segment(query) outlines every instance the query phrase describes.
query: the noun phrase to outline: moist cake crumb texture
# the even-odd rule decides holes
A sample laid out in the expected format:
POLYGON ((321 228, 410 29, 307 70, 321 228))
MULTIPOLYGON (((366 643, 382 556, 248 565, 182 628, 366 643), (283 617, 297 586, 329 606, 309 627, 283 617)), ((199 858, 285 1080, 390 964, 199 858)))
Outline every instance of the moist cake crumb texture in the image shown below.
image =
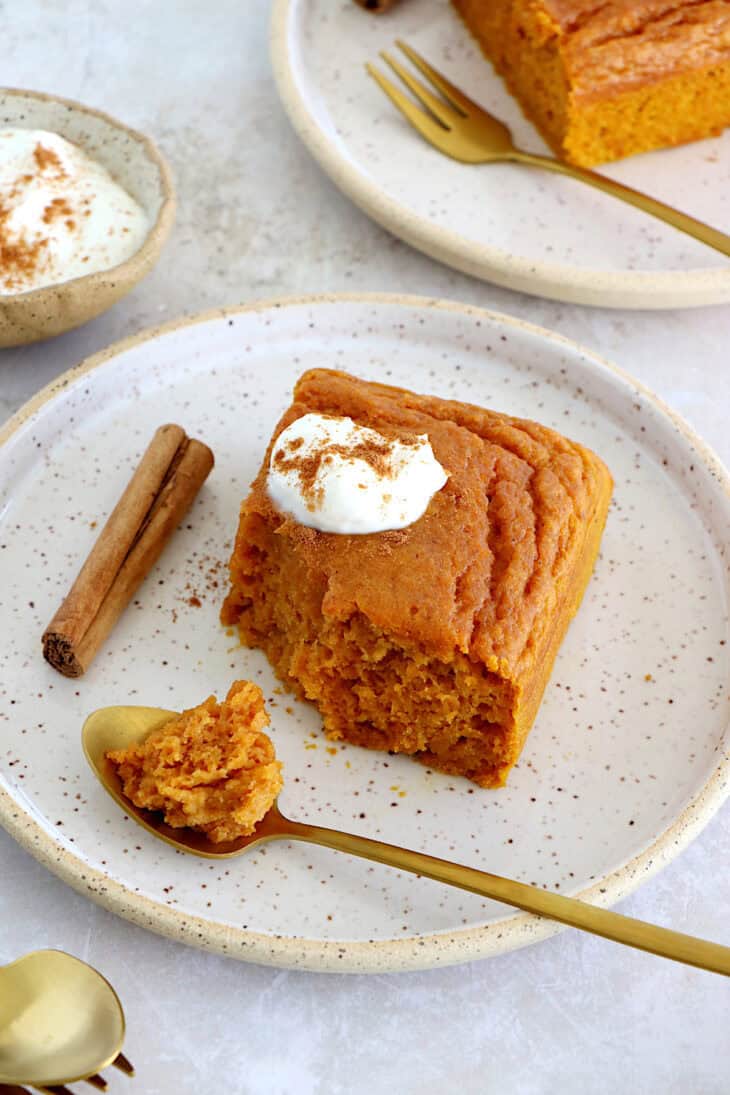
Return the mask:
POLYGON ((165 822, 173 828, 189 827, 203 832, 216 843, 251 834, 273 803, 283 784, 280 764, 275 758, 274 746, 263 729, 270 723, 261 690, 253 683, 240 680, 232 684, 224 701, 218 704, 214 696, 182 714, 148 736, 142 744, 106 754, 117 768, 124 794, 138 807, 164 813, 165 822))
POLYGON ((313 370, 300 377, 291 405, 277 426, 259 474, 243 504, 230 567, 231 587, 221 615, 225 624, 237 624, 243 644, 263 649, 279 676, 294 693, 317 704, 328 736, 372 748, 409 754, 437 769, 466 777, 487 788, 502 785, 520 753, 534 719, 562 637, 579 604, 596 557, 613 484, 604 463, 589 450, 540 425, 481 408, 365 381, 337 371, 313 370), (266 492, 266 474, 275 440, 287 425, 308 412, 346 416, 391 438, 427 433, 436 457, 450 477, 417 522, 395 533, 338 535, 305 528, 277 510, 266 492))

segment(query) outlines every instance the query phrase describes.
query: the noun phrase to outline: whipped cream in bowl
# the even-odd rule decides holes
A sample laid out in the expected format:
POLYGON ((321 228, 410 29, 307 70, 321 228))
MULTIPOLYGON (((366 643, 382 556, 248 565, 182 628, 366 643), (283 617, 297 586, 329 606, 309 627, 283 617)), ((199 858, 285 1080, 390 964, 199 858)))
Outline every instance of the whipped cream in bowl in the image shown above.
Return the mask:
POLYGON ((275 506, 303 525, 323 532, 359 535, 406 528, 424 515, 432 498, 446 483, 448 475, 436 458, 427 435, 414 435, 408 438, 388 438, 376 430, 356 424, 351 418, 308 413, 294 421, 280 433, 272 449, 267 478, 268 494, 275 506))
POLYGON ((0 129, 0 293, 25 292, 105 270, 125 261, 138 250, 150 230, 147 214, 139 203, 117 182, 103 166, 85 153, 79 146, 51 131, 12 127, 0 129))
POLYGON ((0 347, 14 346, 59 334, 95 317, 131 290, 157 261, 174 219, 175 197, 169 169, 150 139, 102 113, 72 101, 36 92, 0 87, 0 347))

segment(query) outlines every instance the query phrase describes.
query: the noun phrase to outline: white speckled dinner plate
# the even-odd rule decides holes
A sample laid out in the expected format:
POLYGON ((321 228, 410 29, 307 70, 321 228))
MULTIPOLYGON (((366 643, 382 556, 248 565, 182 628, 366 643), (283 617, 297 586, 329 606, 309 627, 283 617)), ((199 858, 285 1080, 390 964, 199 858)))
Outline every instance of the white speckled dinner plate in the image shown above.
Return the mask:
POLYGON ((68 373, 30 402, 5 428, 0 453, 0 613, 0 820, 19 842, 71 885, 131 920, 178 939, 245 959, 310 969, 385 970, 424 967, 490 955, 546 937, 558 926, 456 890, 307 844, 271 844, 237 859, 217 863, 177 853, 125 818, 94 779, 79 748, 83 718, 98 706, 128 702, 173 707, 190 706, 242 675, 260 682, 271 703, 272 734, 285 767, 284 812, 408 846, 603 904, 613 903, 682 849, 724 800, 728 786, 728 570, 724 550, 730 539, 728 474, 686 426, 634 380, 557 335, 480 309, 413 298, 344 296, 264 304, 180 322, 118 344, 68 373), (597 569, 560 653, 535 726, 506 789, 489 792, 406 759, 325 741, 316 711, 281 692, 262 654, 242 649, 217 621, 238 509, 298 374, 312 366, 338 367, 371 378, 539 419, 600 452, 617 484, 597 569), (86 676, 73 681, 57 675, 41 658, 40 636, 155 428, 172 419, 213 447, 217 464, 190 513, 86 676))
MULTIPOLYGON (((517 290, 581 304, 627 308, 685 307, 730 301, 730 259, 638 211, 573 180, 513 164, 470 166, 452 161, 429 146, 413 131, 363 69, 367 60, 381 64, 378 53, 402 37, 476 100, 509 125, 517 144, 531 152, 550 152, 483 56, 447 0, 404 0, 385 15, 374 16, 348 0, 275 0, 272 27, 272 58, 280 96, 300 137, 333 181, 375 221, 423 252, 461 271, 517 290)), ((602 172, 730 233, 730 130, 720 137, 636 157, 600 168, 602 172)))

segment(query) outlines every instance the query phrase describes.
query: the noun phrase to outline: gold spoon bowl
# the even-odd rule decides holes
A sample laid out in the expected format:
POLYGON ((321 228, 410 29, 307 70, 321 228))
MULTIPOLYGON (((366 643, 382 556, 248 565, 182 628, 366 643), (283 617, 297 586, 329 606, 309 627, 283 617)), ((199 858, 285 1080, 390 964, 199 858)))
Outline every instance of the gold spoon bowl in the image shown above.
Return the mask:
POLYGON ((113 988, 100 973, 78 958, 57 950, 38 950, 0 968, 0 1084, 26 1084, 46 1088, 94 1076, 118 1057, 125 1036, 125 1019, 121 1004, 113 988))
POLYGON ((213 843, 202 833, 186 828, 173 828, 165 824, 160 815, 138 808, 124 796, 116 769, 106 757, 107 752, 142 742, 148 735, 179 713, 153 707, 115 706, 98 709, 87 718, 82 731, 83 748, 93 772, 120 807, 149 832, 181 851, 209 858, 231 858, 262 842, 281 839, 310 842, 430 878, 606 938, 700 968, 730 976, 730 947, 682 934, 517 881, 354 834, 290 820, 281 813, 276 802, 250 835, 227 843, 213 843))

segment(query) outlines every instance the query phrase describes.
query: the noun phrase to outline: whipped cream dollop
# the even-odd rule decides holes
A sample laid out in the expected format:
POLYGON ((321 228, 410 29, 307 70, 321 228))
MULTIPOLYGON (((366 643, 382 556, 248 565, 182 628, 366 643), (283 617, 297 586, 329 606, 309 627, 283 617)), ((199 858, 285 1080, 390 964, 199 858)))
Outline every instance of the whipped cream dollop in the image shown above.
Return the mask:
POLYGON ((387 438, 377 431, 357 424, 349 417, 338 417, 309 413, 296 420, 282 431, 272 449, 267 482, 268 493, 274 504, 301 524, 325 532, 344 534, 367 534, 407 527, 422 516, 434 494, 444 486, 448 476, 435 457, 427 435, 418 435, 405 439, 387 438))
POLYGON ((0 128, 0 294, 24 292, 110 268, 127 259, 140 247, 149 229, 149 219, 139 204, 112 177, 107 170, 74 144, 57 134, 42 130, 0 128))

